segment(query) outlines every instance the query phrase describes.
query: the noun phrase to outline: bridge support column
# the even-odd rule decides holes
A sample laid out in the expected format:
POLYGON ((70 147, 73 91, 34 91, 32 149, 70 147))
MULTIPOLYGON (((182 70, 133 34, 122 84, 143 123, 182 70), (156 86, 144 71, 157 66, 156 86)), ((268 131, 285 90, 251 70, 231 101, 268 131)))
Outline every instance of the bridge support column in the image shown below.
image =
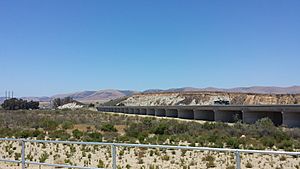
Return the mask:
POLYGON ((150 107, 150 109, 148 108, 146 113, 148 114, 146 115, 150 115, 155 116, 155 109, 151 109, 150 107))
POLYGON ((282 112, 283 118, 283 122, 282 122, 284 126, 291 127, 300 127, 300 112, 282 112))
POLYGON ((218 110, 214 110, 215 121, 226 122, 235 122, 242 119, 242 112, 236 111, 218 110))
POLYGON ((159 116, 162 117, 166 116, 166 110, 164 109, 155 109, 155 116, 159 116))
POLYGON ((140 109, 140 114, 145 115, 147 114, 147 110, 145 109, 140 109))
POLYGON ((178 112, 178 118, 189 119, 194 119, 194 113, 193 109, 179 109, 178 112))
POLYGON ((256 122, 258 120, 264 118, 268 118, 277 126, 282 125, 282 113, 280 112, 267 112, 251 111, 243 111, 243 121, 244 123, 248 123, 252 124, 256 122))
POLYGON ((213 121, 214 121, 214 112, 209 110, 199 110, 195 109, 194 112, 194 119, 198 120, 213 121))
POLYGON ((178 110, 176 109, 166 109, 166 117, 176 117, 177 119, 178 115, 178 110))

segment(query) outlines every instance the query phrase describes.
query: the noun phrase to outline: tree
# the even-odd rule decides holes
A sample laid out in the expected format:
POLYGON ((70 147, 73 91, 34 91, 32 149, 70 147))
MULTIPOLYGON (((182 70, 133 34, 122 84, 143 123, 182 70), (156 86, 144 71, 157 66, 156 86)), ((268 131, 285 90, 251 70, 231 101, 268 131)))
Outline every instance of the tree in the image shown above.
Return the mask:
POLYGON ((70 97, 67 97, 63 98, 56 98, 52 100, 52 105, 55 109, 56 108, 63 105, 74 102, 75 100, 70 97))
POLYGON ((28 102, 27 101, 27 100, 20 99, 14 98, 13 98, 5 100, 1 105, 2 107, 3 108, 7 110, 12 110, 27 109, 27 110, 30 109, 39 109, 39 102, 32 101, 28 102))

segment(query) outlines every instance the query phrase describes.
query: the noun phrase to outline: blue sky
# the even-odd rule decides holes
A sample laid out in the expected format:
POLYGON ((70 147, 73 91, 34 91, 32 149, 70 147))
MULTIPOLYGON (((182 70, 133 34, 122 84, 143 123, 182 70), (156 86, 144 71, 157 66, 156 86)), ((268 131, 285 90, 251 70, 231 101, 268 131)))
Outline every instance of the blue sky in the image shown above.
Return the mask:
POLYGON ((96 90, 110 88, 140 90, 152 88, 168 88, 189 86, 196 87, 229 87, 261 85, 282 86, 300 85, 300 0, 253 0, 249 1, 233 0, 192 0, 188 1, 178 0, 138 0, 134 1, 76 0, 15 0, 1 0, 0 6, 0 91, 4 94, 4 90, 14 90, 18 96, 39 96, 84 90, 96 90))

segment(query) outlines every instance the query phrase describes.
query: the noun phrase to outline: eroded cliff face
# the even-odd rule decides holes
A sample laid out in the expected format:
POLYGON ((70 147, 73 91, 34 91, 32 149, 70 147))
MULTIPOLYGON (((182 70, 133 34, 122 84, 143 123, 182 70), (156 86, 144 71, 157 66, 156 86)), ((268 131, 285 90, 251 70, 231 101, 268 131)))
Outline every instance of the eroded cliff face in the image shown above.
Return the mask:
POLYGON ((216 92, 191 92, 177 93, 171 92, 173 93, 148 93, 136 94, 121 102, 122 103, 127 106, 147 106, 170 105, 214 105, 215 101, 222 100, 229 101, 231 105, 247 105, 270 104, 300 104, 300 94, 262 94, 240 93, 216 92))

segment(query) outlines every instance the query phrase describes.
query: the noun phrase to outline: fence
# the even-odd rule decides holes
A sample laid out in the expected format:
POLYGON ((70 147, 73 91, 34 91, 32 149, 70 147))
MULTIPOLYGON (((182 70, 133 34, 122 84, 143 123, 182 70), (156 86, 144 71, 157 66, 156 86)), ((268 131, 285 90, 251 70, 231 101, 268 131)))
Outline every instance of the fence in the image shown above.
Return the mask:
POLYGON ((35 165, 49 166, 56 167, 70 168, 85 169, 102 169, 100 168, 87 167, 67 165, 57 164, 42 163, 38 162, 26 161, 25 157, 25 153, 26 143, 46 143, 67 144, 88 145, 92 145, 111 146, 112 162, 112 169, 117 169, 117 156, 116 147, 125 147, 148 148, 171 149, 191 150, 198 151, 203 151, 224 152, 228 152, 235 153, 236 169, 241 169, 241 159, 240 157, 241 153, 253 153, 272 155, 281 155, 300 156, 300 152, 273 151, 259 150, 248 150, 238 149, 218 148, 198 147, 180 146, 158 145, 136 144, 115 143, 93 142, 84 142, 66 141, 62 141, 40 140, 18 139, 4 138, 0 138, 0 141, 13 141, 20 142, 21 146, 21 160, 9 160, 0 158, 0 162, 17 163, 21 164, 22 169, 26 169, 26 164, 35 165))

